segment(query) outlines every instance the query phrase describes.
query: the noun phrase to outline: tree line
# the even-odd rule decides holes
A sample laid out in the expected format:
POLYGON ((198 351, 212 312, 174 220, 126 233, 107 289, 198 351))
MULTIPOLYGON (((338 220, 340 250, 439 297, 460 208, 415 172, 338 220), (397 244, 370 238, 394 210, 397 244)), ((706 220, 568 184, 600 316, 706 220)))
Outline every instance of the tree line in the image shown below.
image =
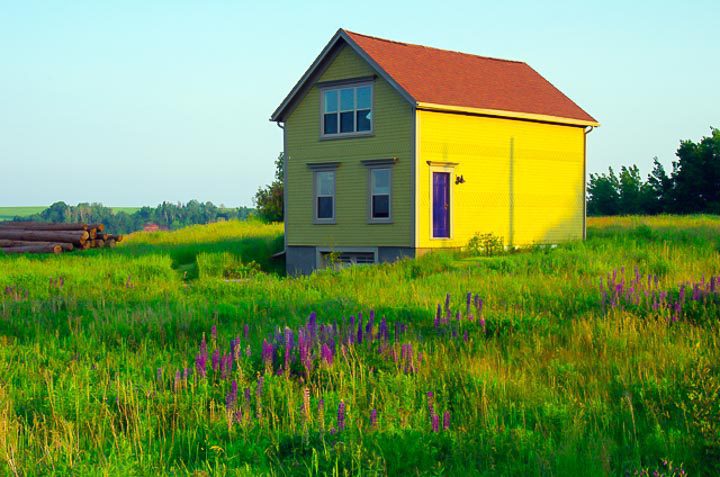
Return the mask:
POLYGON ((644 182, 636 165, 622 166, 618 174, 610 167, 607 173, 591 174, 587 189, 588 196, 587 205, 587 215, 613 215, 673 213, 678 214, 701 213, 720 214, 720 130, 711 128, 711 135, 696 142, 689 140, 682 141, 676 153, 677 160, 672 162, 672 171, 668 174, 662 164, 655 157, 652 171, 644 182))
POLYGON ((215 205, 211 202, 200 202, 196 200, 192 200, 185 204, 165 202, 155 207, 143 207, 134 212, 116 211, 99 203, 81 203, 75 206, 68 205, 64 202, 56 202, 41 212, 27 217, 14 217, 14 221, 37 221, 57 223, 103 223, 107 229, 115 233, 128 233, 141 230, 147 225, 154 224, 160 227, 172 230, 195 224, 205 224, 224 220, 239 219, 243 220, 248 218, 255 210, 247 207, 229 208, 215 205))

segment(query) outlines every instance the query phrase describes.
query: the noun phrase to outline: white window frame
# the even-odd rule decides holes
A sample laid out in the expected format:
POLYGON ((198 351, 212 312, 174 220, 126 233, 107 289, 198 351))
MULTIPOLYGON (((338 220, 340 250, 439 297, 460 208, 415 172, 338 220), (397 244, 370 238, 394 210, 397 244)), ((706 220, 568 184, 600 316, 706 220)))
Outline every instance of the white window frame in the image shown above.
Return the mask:
POLYGON ((336 224, 337 208, 337 196, 336 192, 337 188, 337 169, 334 167, 328 167, 324 168, 313 168, 313 222, 316 224, 336 224), (331 196, 326 195, 320 196, 318 189, 318 173, 333 173, 333 188, 331 196), (328 218, 320 218, 318 215, 318 200, 320 197, 332 197, 332 217, 328 218))
POLYGON ((393 181, 393 167, 397 161, 397 157, 386 159, 363 160, 362 163, 368 168, 367 185, 367 190, 368 204, 367 208, 368 224, 389 224, 393 223, 393 190, 394 186, 393 181), (389 213, 387 218, 377 218, 373 217, 373 170, 384 169, 389 171, 389 178, 390 184, 388 209, 389 213))
POLYGON ((392 223, 392 192, 393 178, 392 167, 388 166, 376 166, 372 167, 369 167, 369 221, 372 223, 392 223), (374 194, 374 172, 382 170, 388 172, 389 178, 389 190, 387 194, 374 194), (373 207, 373 197, 383 195, 388 195, 388 217, 375 217, 373 207))
POLYGON ((375 109, 374 94, 374 81, 363 81, 359 82, 342 83, 325 86, 320 87, 320 139, 329 139, 364 136, 369 136, 374 134, 375 117, 374 116, 375 109), (370 88, 370 129, 366 131, 357 131, 357 89, 366 86, 370 88), (348 89, 353 88, 354 101, 353 118, 354 128, 354 132, 340 132, 340 127, 341 121, 340 117, 342 112, 349 112, 342 110, 339 91, 343 89, 348 89), (336 91, 338 96, 337 113, 337 133, 326 134, 324 125, 325 115, 325 94, 330 91, 336 91))

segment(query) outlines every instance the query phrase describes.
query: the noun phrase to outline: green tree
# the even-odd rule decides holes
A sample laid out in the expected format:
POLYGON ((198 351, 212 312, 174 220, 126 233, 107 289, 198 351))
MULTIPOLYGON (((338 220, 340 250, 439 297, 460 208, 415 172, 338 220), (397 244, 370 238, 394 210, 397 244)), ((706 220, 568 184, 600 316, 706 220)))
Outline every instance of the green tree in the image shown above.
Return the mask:
POLYGON ((269 185, 267 185, 263 188, 259 188, 255 195, 254 200, 257 210, 258 215, 265 220, 270 221, 282 221, 284 218, 284 162, 285 158, 284 153, 280 153, 275 162, 276 171, 274 181, 269 185))
POLYGON ((648 208, 647 213, 655 214, 670 211, 672 204, 672 197, 673 181, 671 177, 667 175, 664 167, 659 161, 657 157, 653 158, 653 170, 648 176, 647 183, 650 189, 649 191, 650 197, 648 203, 648 208))
POLYGON ((617 215, 620 211, 620 183, 611 166, 606 174, 601 173, 597 174, 590 174, 590 179, 587 190, 588 190, 587 211, 589 215, 617 215))
POLYGON ((688 140, 682 141, 676 153, 678 160, 673 163, 673 169, 672 178, 674 187, 672 192, 673 206, 673 211, 679 213, 690 213, 697 212, 720 213, 720 130, 711 128, 711 136, 702 138, 698 143, 688 140))

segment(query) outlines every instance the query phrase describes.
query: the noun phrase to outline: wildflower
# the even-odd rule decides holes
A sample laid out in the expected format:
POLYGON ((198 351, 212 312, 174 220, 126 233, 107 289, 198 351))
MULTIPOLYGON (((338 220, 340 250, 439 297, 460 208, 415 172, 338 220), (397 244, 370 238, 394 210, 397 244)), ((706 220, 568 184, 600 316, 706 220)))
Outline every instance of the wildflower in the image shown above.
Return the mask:
POLYGON ((370 413, 370 425, 372 429, 376 429, 377 427, 377 409, 373 408, 370 413))
POLYGON ((251 391, 249 387, 246 387, 244 391, 244 397, 246 405, 248 406, 250 405, 251 397, 251 391))
POLYGON ((433 409, 434 399, 434 395, 433 391, 428 391, 426 394, 427 398, 428 410, 431 415, 434 411, 433 409))
POLYGON ((258 397, 258 398, 262 396, 263 391, 264 379, 261 375, 258 379, 256 389, 256 394, 258 397))
POLYGON ((320 426, 321 430, 324 430, 324 417, 325 409, 324 400, 322 397, 318 402, 318 419, 320 423, 320 426))
POLYGON ((439 418, 438 414, 433 411, 431 415, 432 432, 437 433, 439 432, 439 418))
POLYGON ((445 311, 449 313, 450 307, 451 296, 448 292, 448 294, 446 294, 445 305, 445 311))
POLYGON ((309 420, 311 416, 310 415, 310 391, 308 387, 303 388, 303 409, 305 414, 305 418, 309 420))
POLYGON ((443 429, 445 430, 449 430, 450 426, 450 418, 451 416, 449 411, 445 411, 443 415, 443 429))
POLYGON ((330 367, 333 363, 333 358, 334 358, 332 349, 325 343, 322 345, 321 352, 321 357, 324 362, 330 367))
POLYGON ((308 334, 312 341, 317 335, 317 315, 314 311, 310 313, 310 314, 306 328, 307 328, 308 334))
POLYGON ((468 292, 466 296, 466 315, 470 315, 471 309, 472 293, 468 292))
POLYGON ((363 338, 363 320, 362 313, 359 313, 358 316, 357 338, 357 343, 361 345, 363 338))
POLYGON ((195 365, 199 375, 202 377, 206 377, 207 368, 206 370, 207 360, 207 354, 203 354, 202 352, 196 356, 195 365))
POLYGON ((183 380, 186 381, 188 380, 190 373, 190 369, 187 367, 185 367, 183 371, 183 380))
POLYGON ((212 368, 215 373, 219 370, 220 362, 220 353, 219 349, 215 349, 212 356, 212 368))
POLYGON ((175 375, 174 386, 174 391, 177 393, 180 389, 182 381, 181 370, 177 370, 175 375))
POLYGON ((211 338, 214 342, 215 341, 217 340, 217 327, 216 325, 212 325, 211 330, 211 338))
POLYGON ((435 316, 434 325, 435 328, 438 329, 440 325, 442 316, 442 309, 440 304, 438 304, 437 307, 437 311, 435 316))
POLYGON ((231 354, 227 354, 222 357, 220 364, 221 378, 226 379, 228 375, 232 372, 233 358, 231 354))
POLYGON ((274 351, 272 343, 268 343, 266 339, 264 339, 262 345, 262 360, 265 364, 266 368, 270 369, 272 368, 274 351))
POLYGON ((237 401, 238 393, 238 388, 237 381, 233 380, 231 385, 231 389, 226 396, 226 410, 230 411, 234 408, 237 401))
POLYGON ((379 326, 378 335, 379 338, 385 341, 389 340, 388 339, 388 330, 387 321, 385 317, 383 317, 379 326))
POLYGON ((345 422, 346 414, 345 416, 346 407, 344 402, 342 401, 341 400, 338 406, 337 421, 337 428, 339 432, 344 430, 345 428, 345 422))

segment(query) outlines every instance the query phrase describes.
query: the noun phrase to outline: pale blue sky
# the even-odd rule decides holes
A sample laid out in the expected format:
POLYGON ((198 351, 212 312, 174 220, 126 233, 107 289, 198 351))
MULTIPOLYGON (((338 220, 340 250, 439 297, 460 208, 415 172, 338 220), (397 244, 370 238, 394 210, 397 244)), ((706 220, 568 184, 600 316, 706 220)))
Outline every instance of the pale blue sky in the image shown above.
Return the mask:
POLYGON ((720 0, 689 1, 661 7, 659 2, 573 2, 386 1, 346 2, 132 1, 70 1, 1 0, 0 7, 0 205, 45 205, 60 199, 70 203, 99 200, 107 205, 139 205, 196 199, 229 205, 249 205, 257 187, 272 180, 274 158, 282 148, 282 134, 268 117, 339 27, 380 37, 485 55, 526 61, 602 123, 588 140, 588 167, 591 172, 636 161, 645 174, 654 155, 669 165, 680 139, 707 136, 710 126, 720 127, 720 0))

